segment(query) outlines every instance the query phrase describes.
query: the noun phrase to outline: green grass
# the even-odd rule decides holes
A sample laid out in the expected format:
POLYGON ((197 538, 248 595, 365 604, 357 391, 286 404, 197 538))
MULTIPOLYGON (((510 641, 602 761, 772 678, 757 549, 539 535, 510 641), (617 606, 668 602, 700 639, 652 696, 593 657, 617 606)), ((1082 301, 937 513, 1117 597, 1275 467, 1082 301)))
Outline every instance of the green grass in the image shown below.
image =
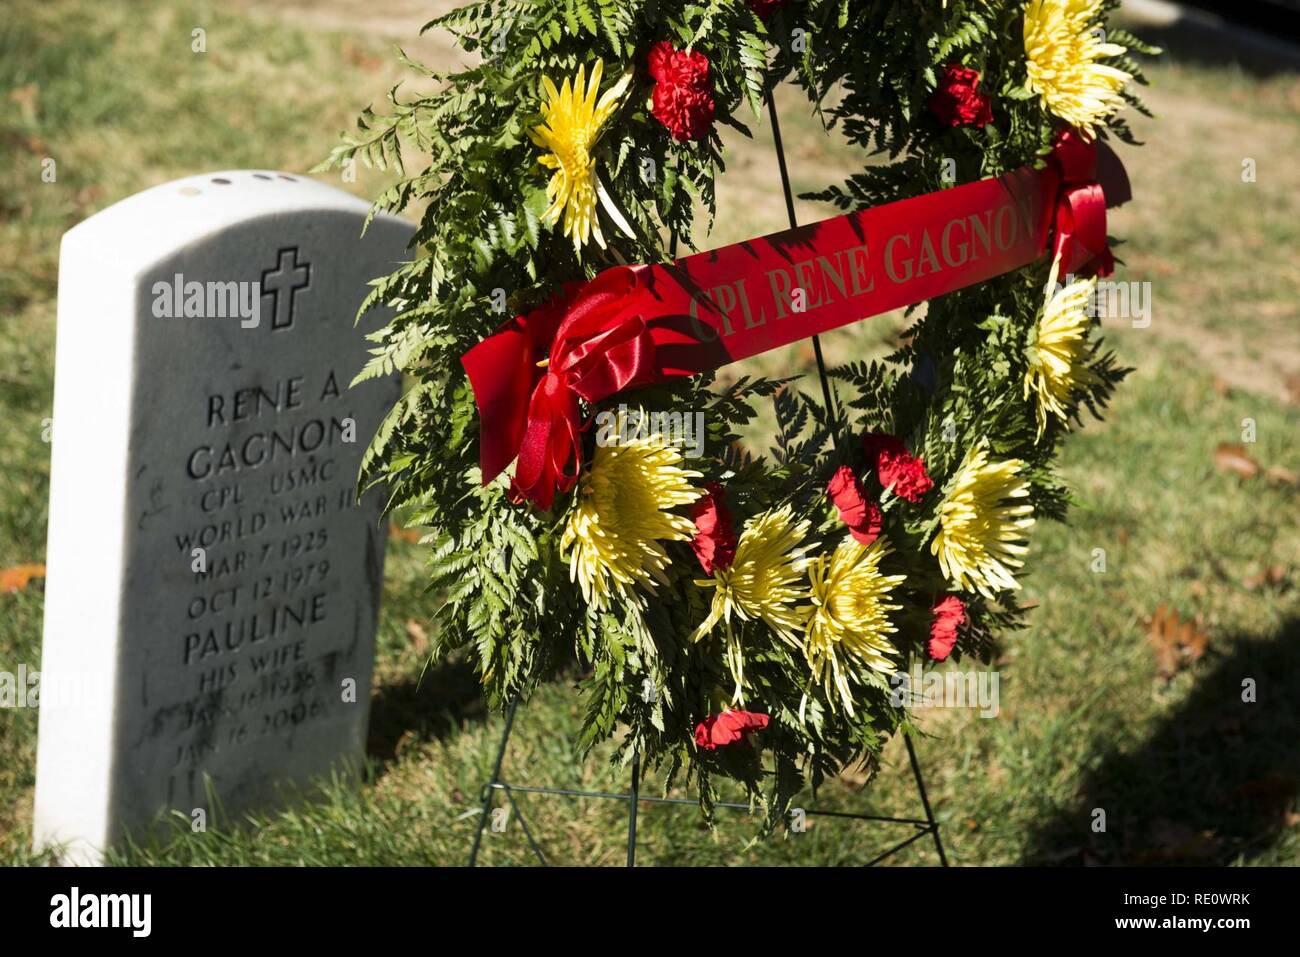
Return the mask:
MULTIPOLYGON (((1300 81, 1176 60, 1154 68, 1150 101, 1163 121, 1137 125, 1149 148, 1125 152, 1138 201, 1113 215, 1112 231, 1128 237, 1120 278, 1151 282, 1155 308, 1150 329, 1109 321, 1111 341, 1133 373, 1105 424, 1090 423, 1067 443, 1062 466, 1078 491, 1069 525, 1039 525, 1025 599, 1039 603, 1028 630, 1007 637, 997 657, 1002 713, 989 721, 962 710, 924 713, 917 745, 951 858, 958 863, 1296 863, 1300 858, 1296 794, 1300 778, 1300 607, 1293 582, 1300 558, 1295 488, 1217 472, 1214 447, 1241 440, 1242 420, 1254 419, 1258 441, 1246 448, 1261 465, 1296 469, 1297 412, 1285 383, 1300 354, 1293 302, 1300 170, 1287 160, 1300 144, 1300 81), (1144 621, 1163 602, 1210 635, 1209 652, 1167 683, 1157 676, 1144 621), (1284 569, 1281 583, 1260 586, 1252 580, 1273 565, 1284 569), (1257 183, 1240 182, 1240 159, 1258 160, 1257 183), (1244 678, 1258 683, 1258 703, 1240 701, 1244 678), (1095 808, 1106 811, 1106 833, 1092 831, 1095 808), (1106 571, 1093 571, 1097 549, 1105 549, 1106 571)), ((386 44, 357 30, 344 37, 182 3, 47 5, 19 0, 0 23, 0 102, 35 82, 35 110, 0 110, 0 515, 0 568, 43 560, 49 457, 41 426, 50 413, 58 235, 95 210, 146 186, 195 171, 248 165, 303 170, 320 158, 359 106, 379 97, 397 73, 368 65, 386 44), (207 59, 189 53, 190 29, 208 29, 207 59), (58 183, 40 183, 40 159, 57 157, 58 183)), ((330 786, 322 802, 224 829, 118 854, 120 864, 452 864, 465 860, 503 719, 485 713, 468 668, 456 662, 426 669, 418 633, 434 605, 423 591, 419 548, 396 538, 390 551, 372 697, 371 766, 362 787, 330 786)), ((751 846, 755 821, 726 810, 710 832, 695 809, 646 805, 640 816, 640 862, 664 864, 859 864, 907 832, 817 817, 808 832, 751 846)), ((628 776, 599 756, 581 765, 571 751, 583 706, 570 676, 543 689, 519 713, 505 772, 515 782, 623 790, 628 776)), ((556 862, 616 865, 624 860, 625 810, 618 803, 520 796, 530 827, 556 862)), ((784 227, 784 211, 766 129, 754 144, 736 142, 711 246, 784 227)), ((28 863, 37 715, 33 710, 0 711, 0 863, 28 863)), ((814 806, 910 817, 920 813, 904 750, 894 741, 874 782, 848 775, 825 786, 814 806)), ((796 187, 813 188, 849 169, 853 160, 785 95, 780 102, 796 187)), ((0 598, 0 670, 39 666, 42 595, 40 584, 0 598)), ((890 315, 826 337, 832 359, 885 352, 901 321, 890 315)), ((484 839, 484 862, 528 864, 532 857, 516 818, 484 839)), ((747 365, 772 375, 810 367, 808 347, 747 365)), ((933 862, 933 850, 921 841, 894 859, 899 863, 933 862)), ((801 219, 829 214, 800 203, 801 219)))

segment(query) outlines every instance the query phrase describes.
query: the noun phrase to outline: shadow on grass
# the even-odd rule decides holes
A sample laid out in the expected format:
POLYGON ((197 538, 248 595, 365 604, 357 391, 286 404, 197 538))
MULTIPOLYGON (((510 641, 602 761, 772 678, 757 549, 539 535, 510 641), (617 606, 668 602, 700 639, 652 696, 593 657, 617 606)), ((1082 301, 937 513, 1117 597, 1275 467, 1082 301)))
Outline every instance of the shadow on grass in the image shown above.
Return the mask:
POLYGON ((1022 864, 1222 865, 1252 859, 1276 843, 1289 823, 1300 779, 1300 618, 1291 618, 1269 640, 1246 636, 1220 646, 1229 649, 1198 682, 1188 697, 1158 723, 1149 739, 1132 753, 1108 753, 1080 786, 1081 800, 1043 823, 1030 838, 1022 864), (1106 811, 1106 833, 1092 832, 1095 808, 1106 811), (1243 681, 1255 680, 1256 703, 1243 702, 1243 681))
POLYGON ((366 752, 375 763, 377 774, 381 774, 397 758, 402 741, 411 733, 423 740, 442 740, 459 731, 467 721, 483 722, 487 716, 478 678, 469 662, 464 660, 438 662, 418 676, 379 687, 372 696, 370 721, 366 752))
MULTIPOLYGON (((1288 31, 1268 31, 1248 22, 1241 24, 1252 29, 1232 30, 1226 37, 1210 25, 1183 20, 1165 27, 1148 24, 1133 25, 1133 31, 1141 40, 1161 48, 1168 56, 1155 59, 1166 59, 1183 64, 1207 67, 1236 67, 1249 76, 1263 79, 1300 72, 1300 46, 1296 45, 1296 23, 1300 23, 1300 18, 1294 18, 1288 31)), ((1144 62, 1151 63, 1151 58, 1141 57, 1144 62)))

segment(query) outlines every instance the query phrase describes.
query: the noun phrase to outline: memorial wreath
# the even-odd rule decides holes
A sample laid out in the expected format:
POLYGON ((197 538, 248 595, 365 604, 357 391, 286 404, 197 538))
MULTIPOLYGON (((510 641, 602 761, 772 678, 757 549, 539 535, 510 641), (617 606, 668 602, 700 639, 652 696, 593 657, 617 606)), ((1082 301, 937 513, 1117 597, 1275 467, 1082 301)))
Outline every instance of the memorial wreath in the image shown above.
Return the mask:
POLYGON ((376 283, 367 303, 395 309, 359 379, 402 371, 410 386, 379 429, 363 463, 363 483, 382 486, 410 525, 430 528, 431 586, 442 596, 436 654, 467 648, 494 707, 519 700, 577 654, 587 707, 579 747, 617 739, 616 761, 637 753, 673 781, 685 776, 710 812, 719 776, 737 779, 777 823, 795 793, 856 762, 873 762, 890 735, 908 721, 898 678, 913 666, 968 655, 987 661, 996 635, 1025 621, 1017 599, 1033 523, 1065 515, 1069 491, 1052 467, 1061 437, 1085 409, 1099 416, 1124 371, 1104 348, 1089 305, 1097 278, 1111 273, 1104 212, 1128 187, 1106 139, 1133 140, 1117 109, 1143 107, 1128 86, 1142 77, 1131 51, 1155 52, 1104 22, 1115 0, 503 0, 468 5, 434 21, 481 62, 450 74, 407 63, 438 84, 435 92, 391 99, 383 116, 369 109, 329 160, 397 170, 377 209, 419 211, 416 256, 376 283), (791 76, 815 113, 876 161, 813 197, 847 211, 837 218, 674 260, 676 244, 702 235, 696 215, 714 217, 716 179, 724 167, 721 124, 748 135, 775 83, 791 76), (716 380, 715 368, 901 306, 913 321, 887 359, 833 367, 820 398, 783 379, 716 380), (751 456, 737 441, 759 398, 774 400, 778 431, 769 456, 751 456), (674 426, 703 413, 700 442, 686 450, 674 426), (404 169, 403 149, 422 157, 417 173, 404 169))

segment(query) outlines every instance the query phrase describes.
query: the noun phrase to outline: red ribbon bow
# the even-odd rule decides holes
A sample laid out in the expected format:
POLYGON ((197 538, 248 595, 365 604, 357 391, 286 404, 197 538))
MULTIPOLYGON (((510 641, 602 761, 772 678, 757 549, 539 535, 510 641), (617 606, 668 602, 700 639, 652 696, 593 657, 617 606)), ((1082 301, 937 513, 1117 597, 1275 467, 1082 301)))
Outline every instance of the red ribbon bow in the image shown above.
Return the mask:
POLYGON ((550 303, 514 320, 463 355, 462 362, 474 389, 480 413, 480 463, 484 485, 493 479, 517 456, 518 462, 511 490, 513 500, 529 500, 542 509, 549 509, 557 492, 567 492, 577 479, 582 426, 579 398, 591 404, 625 389, 656 380, 655 342, 643 316, 634 308, 638 279, 632 268, 618 267, 604 272, 587 284, 571 284, 550 303))
MULTIPOLYGON (((1106 241, 1106 214, 1107 198, 1098 177, 1099 150, 1095 142, 1086 140, 1073 128, 1059 130, 1054 140, 1051 162, 1060 178, 1055 203, 1051 252, 1054 261, 1059 257, 1061 275, 1108 276, 1113 272, 1114 260, 1106 241)), ((1122 202, 1123 198, 1113 197, 1111 203, 1122 202)), ((1118 175, 1123 176, 1122 166, 1118 175)))

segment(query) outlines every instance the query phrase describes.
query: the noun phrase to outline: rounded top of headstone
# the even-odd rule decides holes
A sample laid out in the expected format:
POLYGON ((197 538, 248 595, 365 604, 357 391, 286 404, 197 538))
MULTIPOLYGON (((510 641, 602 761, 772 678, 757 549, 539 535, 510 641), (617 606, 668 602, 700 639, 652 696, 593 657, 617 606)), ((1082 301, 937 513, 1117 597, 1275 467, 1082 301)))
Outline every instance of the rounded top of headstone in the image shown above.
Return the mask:
POLYGON ((110 243, 113 261, 124 264, 148 264, 193 240, 200 239, 244 221, 312 211, 336 211, 355 215, 358 219, 358 231, 370 208, 367 202, 340 189, 303 175, 272 170, 229 170, 194 175, 152 187, 109 206, 64 233, 64 242, 80 246, 110 243))

